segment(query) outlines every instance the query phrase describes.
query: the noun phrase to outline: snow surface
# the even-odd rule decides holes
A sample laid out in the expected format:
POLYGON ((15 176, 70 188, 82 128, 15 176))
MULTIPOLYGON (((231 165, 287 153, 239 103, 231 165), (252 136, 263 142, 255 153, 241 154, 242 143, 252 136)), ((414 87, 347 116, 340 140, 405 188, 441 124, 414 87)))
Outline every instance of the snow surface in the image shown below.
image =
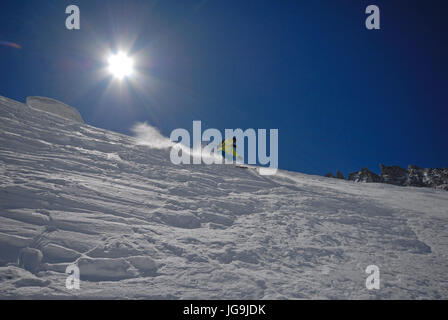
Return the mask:
POLYGON ((63 118, 79 122, 84 123, 84 122, 78 110, 61 102, 54 99, 43 97, 33 96, 35 97, 27 97, 26 104, 31 107, 43 111, 48 112, 63 118))
POLYGON ((38 111, 15 101, 0 96, 0 298, 91 298, 212 299, 448 299, 448 192, 426 188, 400 187, 383 184, 365 184, 279 170, 275 176, 260 176, 254 168, 239 168, 232 165, 173 165, 169 159, 169 148, 152 148, 147 145, 139 145, 137 139, 38 111), (66 289, 66 267, 73 263, 79 265, 81 276, 80 290, 66 289), (26 248, 39 249, 43 256, 35 255, 36 272, 27 271, 17 261, 26 248), (367 290, 365 268, 373 264, 380 268, 381 289, 367 290))

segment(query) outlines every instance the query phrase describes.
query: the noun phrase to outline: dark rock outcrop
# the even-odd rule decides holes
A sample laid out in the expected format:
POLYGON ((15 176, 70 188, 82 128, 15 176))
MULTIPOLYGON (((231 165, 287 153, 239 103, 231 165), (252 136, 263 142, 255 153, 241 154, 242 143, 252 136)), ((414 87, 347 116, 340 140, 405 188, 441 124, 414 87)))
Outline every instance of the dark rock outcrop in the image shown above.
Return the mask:
POLYGON ((363 167, 360 171, 356 172, 350 173, 348 177, 348 180, 358 182, 382 182, 382 181, 381 177, 367 169, 368 168, 363 167))
POLYGON ((345 177, 338 169, 336 173, 336 178, 340 179, 344 179, 345 181, 345 177))
POLYGON ((409 165, 408 168, 408 185, 413 186, 421 187, 425 187, 425 182, 424 184, 425 177, 427 173, 425 171, 427 170, 417 167, 418 166, 409 165))
POLYGON ((406 184, 410 186, 425 187, 432 187, 439 188, 444 190, 448 190, 448 168, 421 168, 417 166, 413 165, 408 165, 408 184, 406 184))
POLYGON ((430 187, 442 189, 448 191, 448 168, 423 168, 413 165, 409 165, 407 170, 398 166, 386 166, 380 163, 381 172, 380 176, 370 171, 364 167, 360 171, 349 174, 348 179, 349 180, 357 182, 378 182, 401 186, 430 187))
POLYGON ((334 176, 332 172, 330 172, 326 174, 325 173, 325 177, 331 178, 344 179, 345 181, 345 178, 343 174, 338 170, 336 172, 336 176, 334 176))
POLYGON ((401 186, 405 186, 407 185, 408 177, 408 171, 405 169, 398 166, 386 166, 382 164, 380 164, 381 172, 380 177, 381 175, 382 182, 395 185, 401 186))

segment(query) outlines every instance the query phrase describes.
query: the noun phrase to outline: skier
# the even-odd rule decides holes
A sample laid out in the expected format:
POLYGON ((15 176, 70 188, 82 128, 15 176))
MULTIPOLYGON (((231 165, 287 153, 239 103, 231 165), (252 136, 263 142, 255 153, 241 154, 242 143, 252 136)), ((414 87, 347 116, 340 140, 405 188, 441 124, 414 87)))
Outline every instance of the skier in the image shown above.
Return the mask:
POLYGON ((236 137, 231 138, 233 139, 222 140, 221 146, 219 148, 222 152, 222 156, 225 160, 227 156, 231 156, 233 162, 233 156, 238 157, 239 157, 236 152, 236 137))

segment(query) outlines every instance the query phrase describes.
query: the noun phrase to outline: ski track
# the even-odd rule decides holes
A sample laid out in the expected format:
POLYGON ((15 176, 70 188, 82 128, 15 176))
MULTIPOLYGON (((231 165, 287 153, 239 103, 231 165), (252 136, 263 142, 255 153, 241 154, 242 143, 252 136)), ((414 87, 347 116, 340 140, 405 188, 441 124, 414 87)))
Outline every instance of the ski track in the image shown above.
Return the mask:
POLYGON ((137 145, 131 137, 54 116, 0 96, 0 299, 59 299, 83 298, 158 299, 448 299, 448 193, 440 190, 393 186, 382 184, 363 184, 279 170, 275 176, 260 176, 255 168, 242 169, 229 165, 173 165, 169 160, 169 150, 159 150, 137 145), (39 269, 33 273, 20 268, 17 263, 20 250, 26 247, 42 250, 43 259, 39 269), (65 268, 75 262, 81 270, 81 290, 67 290, 65 268), (381 290, 367 290, 365 268, 372 263, 380 268, 381 290))

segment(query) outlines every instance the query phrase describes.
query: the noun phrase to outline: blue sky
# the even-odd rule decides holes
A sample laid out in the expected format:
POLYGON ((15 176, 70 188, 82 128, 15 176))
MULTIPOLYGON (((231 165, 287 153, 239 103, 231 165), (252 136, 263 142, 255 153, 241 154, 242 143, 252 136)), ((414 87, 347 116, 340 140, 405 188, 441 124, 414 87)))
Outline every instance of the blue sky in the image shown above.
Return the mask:
POLYGON ((448 167, 447 105, 446 100, 448 62, 446 1, 401 0, 391 1, 361 1, 339 0, 315 1, 131 1, 4 0, 0 4, 0 41, 18 43, 22 49, 0 44, 0 94, 21 101, 32 95, 53 97, 78 108, 86 122, 92 125, 128 134, 134 122, 145 121, 159 128, 167 137, 174 128, 191 129, 193 120, 201 120, 204 128, 255 128, 279 128, 279 168, 320 175, 338 169, 346 175, 365 166, 378 173, 379 163, 405 166, 414 164, 425 167, 448 167), (120 83, 100 71, 105 68, 107 51, 125 47, 135 58, 139 76, 120 83), (65 7, 70 4, 77 4, 81 11, 81 30, 71 32, 65 28, 65 7), (381 12, 381 30, 370 31, 365 28, 365 8, 370 4, 379 5, 381 12))

